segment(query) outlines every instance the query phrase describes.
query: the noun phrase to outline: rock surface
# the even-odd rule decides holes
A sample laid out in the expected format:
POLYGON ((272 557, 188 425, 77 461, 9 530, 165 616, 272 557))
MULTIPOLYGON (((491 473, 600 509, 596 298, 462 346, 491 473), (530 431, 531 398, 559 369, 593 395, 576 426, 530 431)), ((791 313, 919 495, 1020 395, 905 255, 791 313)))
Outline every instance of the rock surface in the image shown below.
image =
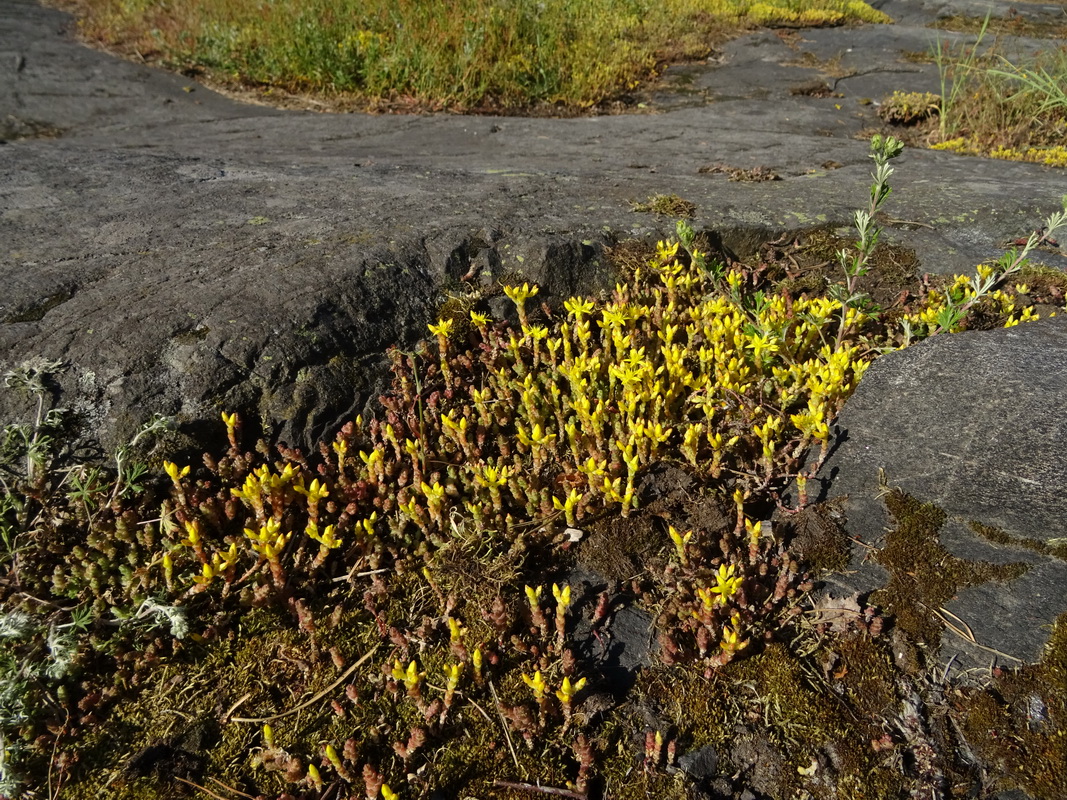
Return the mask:
MULTIPOLYGON (((670 69, 643 114, 582 119, 332 116, 241 105, 182 78, 85 49, 70 37, 70 18, 26 0, 6 0, 0 13, 0 232, 6 246, 0 270, 0 372, 36 355, 65 361, 54 400, 82 413, 108 449, 126 440, 151 413, 175 415, 193 444, 217 441, 219 410, 241 410, 275 438, 308 446, 371 402, 387 376, 386 347, 416 342, 448 293, 490 292, 501 279, 536 280, 550 297, 611 285, 603 248, 623 236, 666 236, 674 221, 633 213, 630 203, 673 192, 697 204, 695 223, 731 253, 742 255, 786 230, 845 225, 868 191, 867 143, 855 136, 878 125, 874 100, 895 90, 937 90, 936 68, 907 61, 903 53, 928 50, 936 36, 924 25, 944 13, 985 14, 986 2, 875 2, 899 24, 743 36, 706 64, 670 69), (700 167, 773 168, 783 180, 764 183, 733 182, 700 167), (792 91, 815 80, 828 84, 831 97, 792 91)), ((1062 453, 1067 431, 1067 318, 996 332, 940 337, 875 362, 839 420, 836 447, 820 475, 826 497, 847 496, 848 531, 867 546, 880 547, 888 526, 879 477, 948 512, 939 542, 959 559, 1031 565, 1008 585, 989 581, 963 589, 944 608, 973 632, 975 643, 945 634, 938 658, 964 670, 1039 658, 1051 622, 1067 609, 1067 564, 1019 539, 1056 546, 1067 534, 1061 499, 1067 476, 1062 453), (978 537, 968 522, 999 528, 1009 543, 978 537)), ((1063 173, 1031 165, 912 150, 897 164, 887 238, 915 249, 925 270, 967 271, 1039 225, 1063 192, 1063 173)), ((648 661, 648 618, 627 611, 598 652, 608 668, 623 674, 648 661)), ((879 590, 890 577, 857 547, 853 568, 829 581, 839 594, 879 590)), ((715 775, 720 755, 709 746, 683 755, 679 765, 697 782, 715 775)), ((0 395, 0 424, 31 418, 33 406, 10 392, 0 395)), ((1015 12, 1049 18, 1062 5, 1026 4, 1015 12)), ((1067 267, 1062 254, 1042 253, 1045 262, 1067 267)))
MULTIPOLYGON (((818 225, 845 225, 865 195, 870 163, 858 132, 877 124, 874 107, 860 102, 897 88, 924 89, 937 77, 933 66, 904 62, 901 52, 927 49, 935 36, 922 25, 943 13, 977 12, 968 4, 882 3, 900 25, 747 35, 704 64, 674 70, 642 114, 578 119, 336 115, 281 111, 232 102, 188 80, 87 49, 71 38, 71 18, 27 0, 9 0, 0 27, 0 139, 0 233, 7 247, 0 269, 0 369, 39 355, 67 362, 56 402, 80 410, 109 449, 126 440, 152 412, 175 415, 195 443, 210 435, 197 425, 224 409, 243 411, 272 437, 307 446, 375 396, 386 373, 382 353, 388 344, 412 345, 447 293, 483 290, 510 276, 542 281, 547 294, 593 289, 613 281, 600 266, 603 246, 621 236, 663 236, 674 221, 632 212, 630 203, 673 192, 697 204, 695 223, 728 251, 743 254, 771 235, 818 225), (699 167, 717 163, 775 169, 784 179, 765 183, 730 182, 724 174, 698 174, 699 167), (850 77, 832 78, 843 97, 811 97, 790 90, 826 73, 825 60, 837 57, 850 77), (670 80, 696 70, 696 90, 681 101, 670 80)), ((900 160, 890 212, 899 222, 889 236, 915 249, 929 271, 966 270, 1037 226, 1062 194, 1061 176, 1045 167, 914 150, 900 160)), ((23 419, 29 408, 7 393, 0 400, 0 420, 23 419)), ((1048 14, 1052 7, 1026 6, 1026 13, 1048 14)))
MULTIPOLYGON (((821 472, 828 496, 848 495, 844 509, 850 533, 869 546, 881 547, 887 530, 895 526, 880 498, 882 481, 944 510, 948 518, 940 532, 941 545, 954 556, 973 562, 1030 564, 1025 574, 1007 583, 983 582, 964 588, 944 607, 954 624, 967 623, 978 645, 946 632, 942 640, 941 661, 961 668, 988 667, 993 658, 1004 665, 1039 659, 1051 625, 1067 608, 1067 564, 1062 557, 1034 550, 1066 543, 1067 519, 1063 512, 1063 494, 1067 479, 1064 449, 1067 433, 1067 316, 1006 329, 937 337, 875 361, 838 419, 836 446, 821 472), (970 524, 973 520, 1000 531, 999 542, 979 535, 970 524)), ((867 592, 885 585, 888 575, 883 568, 861 558, 868 552, 858 546, 852 569, 831 579, 836 593, 867 592)))

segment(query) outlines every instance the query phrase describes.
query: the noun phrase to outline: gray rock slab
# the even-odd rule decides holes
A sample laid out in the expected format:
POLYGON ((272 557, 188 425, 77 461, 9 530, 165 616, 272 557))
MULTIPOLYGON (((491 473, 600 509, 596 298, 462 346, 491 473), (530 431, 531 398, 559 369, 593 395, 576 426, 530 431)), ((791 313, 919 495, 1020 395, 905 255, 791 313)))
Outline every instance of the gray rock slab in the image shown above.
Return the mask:
MULTIPOLYGON (((941 533, 941 543, 952 555, 972 561, 1031 564, 1029 571, 1008 584, 989 582, 963 589, 945 608, 967 623, 982 648, 945 633, 940 657, 965 668, 988 666, 993 658, 1008 666, 1016 659, 1035 662, 1040 656, 1051 625, 1067 608, 1067 562, 1012 544, 995 544, 977 535, 968 523, 974 521, 998 529, 1015 541, 1026 538, 1056 545, 1067 537, 1064 497, 1067 483, 1067 317, 1058 317, 1007 329, 939 336, 880 359, 873 364, 838 418, 833 452, 820 472, 825 496, 846 496, 847 531, 870 546, 879 547, 892 523, 880 499, 881 480, 945 511, 949 518, 941 533)), ((863 562, 858 553, 851 570, 828 580, 835 593, 868 592, 884 585, 888 576, 882 568, 863 562)))
MULTIPOLYGON (((382 351, 390 344, 411 346, 448 292, 485 290, 503 277, 540 280, 549 296, 610 285, 602 248, 621 237, 669 235, 674 221, 632 212, 631 204, 659 193, 676 193, 698 205, 694 225, 710 232, 726 251, 744 256, 767 238, 817 225, 848 225, 853 210, 865 201, 870 169, 866 142, 853 137, 877 123, 874 105, 861 105, 844 79, 844 98, 795 96, 788 89, 822 73, 802 63, 808 47, 818 60, 861 43, 866 77, 930 83, 930 66, 915 74, 899 52, 927 48, 931 32, 921 27, 950 4, 887 3, 886 11, 908 17, 907 24, 801 32, 795 49, 767 31, 737 40, 703 65, 689 65, 698 95, 681 104, 649 102, 643 113, 574 119, 496 117, 331 115, 238 104, 184 78, 87 49, 72 38, 70 17, 27 0, 7 0, 0 9, 0 285, 0 371, 36 355, 66 361, 55 402, 81 411, 108 449, 125 440, 153 411, 175 415, 196 442, 218 431, 199 422, 225 409, 244 411, 274 437, 307 446, 376 395, 386 378, 382 351), (719 161, 737 167, 767 166, 781 172, 782 181, 752 185, 697 171, 719 161)), ((930 151, 909 151, 899 162, 888 213, 929 227, 902 225, 886 235, 917 250, 925 270, 966 271, 1035 228, 1059 204, 1063 174, 1036 165, 985 161, 930 151)), ((2 394, 0 423, 24 418, 29 409, 18 398, 2 394)))

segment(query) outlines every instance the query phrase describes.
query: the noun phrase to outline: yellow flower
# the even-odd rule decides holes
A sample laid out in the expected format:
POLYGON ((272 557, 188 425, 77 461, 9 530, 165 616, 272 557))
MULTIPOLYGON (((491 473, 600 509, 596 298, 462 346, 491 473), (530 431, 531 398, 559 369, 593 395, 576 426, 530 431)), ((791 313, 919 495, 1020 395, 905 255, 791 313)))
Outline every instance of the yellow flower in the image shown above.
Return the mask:
POLYGON ((716 585, 712 590, 724 597, 731 596, 737 592, 742 582, 742 577, 735 575, 735 568, 733 564, 728 565, 720 565, 716 578, 716 585))
POLYGON ((577 320, 579 321, 592 312, 594 307, 593 302, 587 299, 575 297, 567 300, 564 303, 565 310, 577 320))
POLYGON ((540 670, 537 670, 532 677, 524 673, 522 675, 523 681, 534 691, 535 697, 539 702, 542 699, 545 693, 547 686, 543 678, 540 670))
POLYGON ((548 445, 556 440, 558 435, 545 431, 539 423, 535 423, 529 433, 520 425, 516 423, 516 436, 522 444, 526 446, 537 445, 548 445))
POLYGON ((460 642, 465 629, 458 620, 450 617, 447 621, 450 633, 450 640, 453 642, 460 642))
POLYGON ((323 499, 329 496, 329 490, 318 479, 314 479, 309 487, 306 488, 302 485, 296 485, 292 488, 297 492, 308 497, 308 505, 313 506, 323 499))
POLYGON ((560 688, 556 693, 557 698, 565 705, 570 705, 575 695, 585 687, 587 683, 587 679, 583 678, 573 684, 570 677, 565 677, 560 688))
POLYGON ((446 691, 453 691, 457 688, 465 665, 461 662, 454 665, 445 665, 444 672, 446 679, 446 691))
POLYGON ((237 547, 236 542, 232 542, 229 548, 225 553, 215 552, 212 556, 212 565, 216 574, 224 572, 234 565, 237 559, 237 547))
POLYGON ((418 687, 421 681, 425 677, 425 673, 418 670, 416 661, 412 660, 405 670, 400 660, 394 660, 394 665, 391 672, 392 677, 399 682, 403 682, 406 688, 410 691, 418 687))
POLYGON ((439 499, 443 497, 444 493, 444 488, 436 480, 432 486, 424 482, 420 482, 420 488, 423 494, 428 498, 439 499))
POLYGON ((557 612, 561 613, 567 609, 571 603, 571 588, 569 584, 565 584, 561 589, 558 584, 553 584, 552 589, 553 595, 557 602, 557 612))
POLYGON ((748 640, 741 640, 740 636, 741 624, 739 615, 735 614, 731 616, 731 626, 724 626, 720 643, 720 648, 727 653, 735 653, 745 648, 749 642, 748 640))
POLYGON ((769 336, 761 335, 750 336, 745 348, 753 350, 753 356, 755 361, 760 362, 763 352, 772 353, 777 352, 779 348, 779 344, 769 336))
POLYGON ((670 262, 676 257, 680 244, 677 240, 668 245, 666 241, 659 241, 656 246, 657 252, 655 257, 662 262, 670 262))
POLYGON ((369 470, 374 470, 377 464, 379 464, 383 458, 382 450, 376 448, 367 453, 361 450, 359 452, 360 458, 369 470))
POLYGON ((743 580, 741 576, 735 576, 735 566, 723 564, 715 575, 716 585, 706 589, 698 589, 698 595, 709 610, 718 602, 722 602, 736 594, 743 580))
POLYGON ((174 463, 169 461, 164 461, 164 469, 167 474, 175 484, 179 484, 181 478, 182 478, 189 474, 191 467, 187 465, 179 470, 178 466, 174 463))
POLYGON ((336 549, 341 545, 341 541, 336 538, 334 525, 329 525, 320 533, 317 524, 313 521, 309 521, 306 530, 307 535, 313 540, 320 543, 324 548, 331 549, 336 549))
POLYGON ((436 336, 446 338, 450 336, 453 328, 453 319, 447 319, 445 320, 439 320, 437 325, 429 324, 427 326, 430 332, 436 336))
POLYGON ((486 465, 481 472, 476 474, 476 480, 487 488, 492 487, 501 487, 506 485, 509 475, 509 469, 506 465, 498 469, 490 465, 486 465))
POLYGON ((210 583, 216 574, 214 569, 210 564, 204 563, 202 566, 202 575, 193 577, 193 582, 202 585, 206 585, 210 583))
POLYGON ((522 287, 504 286, 503 290, 506 296, 510 298, 517 305, 521 305, 528 299, 538 294, 539 289, 535 284, 532 288, 528 283, 524 283, 522 287))
POLYGON ((681 534, 672 526, 669 526, 669 533, 670 537, 674 543, 678 554, 683 566, 688 565, 688 560, 686 552, 686 547, 693 537, 693 532, 691 531, 681 534))
POLYGON ((199 529, 199 524, 195 521, 191 522, 185 522, 184 524, 187 534, 187 538, 182 540, 182 544, 190 547, 194 547, 200 543, 201 539, 199 529))

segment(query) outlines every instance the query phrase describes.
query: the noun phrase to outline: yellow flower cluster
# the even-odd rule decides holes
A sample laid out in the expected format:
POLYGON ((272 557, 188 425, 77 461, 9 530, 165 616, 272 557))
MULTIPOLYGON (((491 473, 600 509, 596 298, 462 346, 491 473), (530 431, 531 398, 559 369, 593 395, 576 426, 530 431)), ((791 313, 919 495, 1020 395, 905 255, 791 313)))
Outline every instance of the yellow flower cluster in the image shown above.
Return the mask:
POLYGON ((1028 146, 1025 150, 1001 146, 994 148, 988 152, 964 137, 957 137, 931 146, 931 149, 948 151, 968 155, 987 155, 992 158, 1037 163, 1055 167, 1067 167, 1067 147, 1060 145, 1044 147, 1028 146))
MULTIPOLYGON (((530 459, 535 472, 549 462, 575 474, 568 494, 551 496, 554 508, 564 512, 572 525, 590 509, 618 508, 626 515, 636 504, 635 479, 641 468, 679 449, 694 467, 718 474, 725 464, 733 467, 740 480, 762 483, 812 443, 828 441, 830 420, 868 366, 857 345, 847 344, 836 350, 826 342, 826 329, 846 314, 846 328, 859 328, 867 320, 862 313, 829 298, 800 299, 788 304, 783 296, 742 298, 739 271, 726 275, 727 292, 718 292, 707 274, 676 259, 677 245, 661 243, 651 268, 617 287, 611 300, 601 305, 582 297, 565 302, 567 318, 552 330, 525 325, 508 339, 484 386, 469 387, 470 403, 444 413, 454 431, 459 416, 484 429, 502 421, 514 427, 519 454, 530 459), (760 468, 755 478, 746 477, 754 464, 760 468)), ((519 471, 501 458, 494 463, 470 465, 471 479, 484 486, 499 486, 496 476, 519 471)), ((506 289, 521 311, 528 289, 506 289)))
MULTIPOLYGON (((930 290, 920 309, 903 317, 903 321, 907 323, 913 331, 921 335, 938 330, 940 323, 939 319, 950 300, 956 307, 962 307, 973 301, 976 296, 975 284, 994 277, 994 269, 988 265, 977 265, 976 278, 958 274, 944 291, 930 290)), ((987 305, 988 311, 1004 320, 1004 327, 1013 327, 1021 322, 1036 321, 1039 317, 1030 306, 1018 308, 1015 294, 1001 289, 997 289, 983 295, 980 300, 987 305)), ((955 332, 961 329, 959 322, 947 331, 955 332)), ((1016 291, 1023 294, 1028 287, 1019 286, 1016 291)))

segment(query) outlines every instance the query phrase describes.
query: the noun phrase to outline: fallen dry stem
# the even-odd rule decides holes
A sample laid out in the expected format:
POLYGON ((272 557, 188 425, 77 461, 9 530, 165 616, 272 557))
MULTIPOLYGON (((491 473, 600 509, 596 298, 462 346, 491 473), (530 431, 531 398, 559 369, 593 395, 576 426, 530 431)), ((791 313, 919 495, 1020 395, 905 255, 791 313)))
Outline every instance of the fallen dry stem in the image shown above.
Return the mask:
POLYGON ((587 795, 585 794, 563 788, 544 786, 537 784, 524 783, 507 781, 498 779, 493 781, 494 787, 516 789, 568 798, 573 798, 576 800, 587 800, 587 795))
POLYGON ((247 723, 266 723, 295 714, 313 704, 324 697, 332 691, 351 675, 354 671, 372 657, 379 647, 375 646, 350 667, 331 684, 307 701, 287 711, 271 716, 259 718, 231 718, 230 722, 247 723))

